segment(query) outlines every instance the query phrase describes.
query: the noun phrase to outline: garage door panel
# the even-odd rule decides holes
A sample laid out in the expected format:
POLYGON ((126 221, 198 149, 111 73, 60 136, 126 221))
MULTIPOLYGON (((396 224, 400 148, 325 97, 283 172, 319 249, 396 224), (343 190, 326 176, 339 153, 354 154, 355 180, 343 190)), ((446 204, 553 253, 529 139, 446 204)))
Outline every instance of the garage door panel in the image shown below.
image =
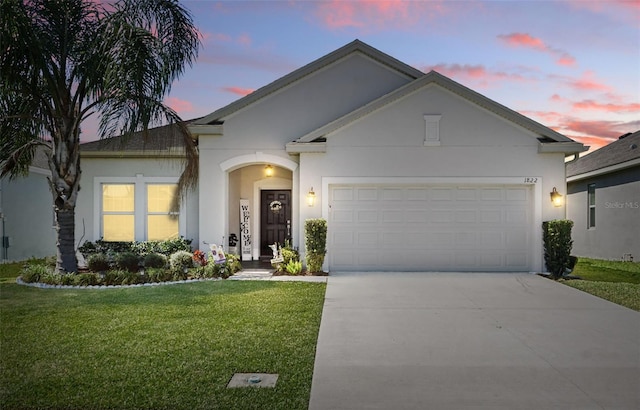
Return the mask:
POLYGON ((430 218, 432 222, 437 223, 452 223, 454 220, 454 212, 450 210, 444 209, 433 209, 432 211, 431 218, 430 218))
POLYGON ((363 186, 330 186, 329 241, 328 262, 332 270, 399 270, 528 271, 531 263, 530 256, 532 221, 531 188, 526 186, 439 186, 367 185, 363 186))
POLYGON ((400 223, 404 222, 404 213, 403 211, 395 210, 387 210, 382 212, 382 217, 381 219, 383 224, 396 223, 400 223))
POLYGON ((356 192, 356 196, 359 201, 376 201, 378 198, 378 189, 376 188, 357 188, 356 192))

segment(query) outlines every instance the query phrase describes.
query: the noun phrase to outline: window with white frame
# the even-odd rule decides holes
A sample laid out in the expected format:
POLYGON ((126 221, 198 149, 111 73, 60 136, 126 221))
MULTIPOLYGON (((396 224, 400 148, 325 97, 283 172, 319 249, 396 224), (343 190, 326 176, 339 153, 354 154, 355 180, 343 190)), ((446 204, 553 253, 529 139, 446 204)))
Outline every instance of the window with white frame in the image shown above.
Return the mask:
POLYGON ((181 213, 171 210, 177 195, 177 183, 163 178, 144 177, 140 175, 134 178, 97 179, 96 184, 96 191, 101 196, 97 202, 100 206, 98 218, 99 222, 98 230, 103 240, 108 241, 161 240, 175 239, 181 235, 181 213))
POLYGON ((147 240, 163 240, 174 239, 179 236, 179 227, 178 212, 171 212, 171 206, 177 195, 177 184, 147 184, 147 221, 146 225, 147 229, 147 240))
POLYGON ((587 187, 587 191, 588 195, 587 196, 588 214, 587 219, 588 217, 588 228, 595 228, 596 220, 596 204, 595 197, 596 189, 595 184, 589 184, 587 187))
POLYGON ((133 241, 135 238, 135 184, 102 184, 102 238, 106 241, 133 241))

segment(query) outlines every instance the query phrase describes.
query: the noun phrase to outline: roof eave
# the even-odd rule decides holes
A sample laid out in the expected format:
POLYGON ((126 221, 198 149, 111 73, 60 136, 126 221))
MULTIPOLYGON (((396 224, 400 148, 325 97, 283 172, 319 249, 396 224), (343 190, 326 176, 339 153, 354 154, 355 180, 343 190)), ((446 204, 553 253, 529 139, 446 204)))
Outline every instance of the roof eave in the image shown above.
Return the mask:
POLYGON ((632 160, 616 164, 598 169, 570 176, 567 177, 567 182, 573 182, 584 179, 589 178, 596 177, 601 175, 619 171, 636 166, 640 166, 640 157, 632 160))
POLYGON ((208 124, 225 119, 232 114, 293 83, 355 52, 360 52, 395 69, 407 77, 415 79, 424 75, 423 72, 400 61, 391 56, 380 51, 359 40, 355 40, 342 47, 299 68, 292 72, 217 110, 204 117, 196 120, 195 124, 208 124))
POLYGON ((223 136, 223 124, 192 124, 187 126, 188 129, 194 139, 198 139, 199 135, 206 135, 223 136))
POLYGON ((294 141, 286 144, 286 152, 290 154, 311 153, 326 153, 327 147, 326 142, 298 142, 294 141))
POLYGON ((181 148, 176 150, 168 150, 164 151, 152 150, 141 151, 143 150, 127 151, 81 151, 81 157, 86 158, 182 158, 186 156, 181 148))
POLYGON ((577 154, 578 153, 587 151, 590 148, 581 143, 573 141, 566 141, 561 142, 539 142, 538 149, 538 153, 563 153, 567 155, 577 154))

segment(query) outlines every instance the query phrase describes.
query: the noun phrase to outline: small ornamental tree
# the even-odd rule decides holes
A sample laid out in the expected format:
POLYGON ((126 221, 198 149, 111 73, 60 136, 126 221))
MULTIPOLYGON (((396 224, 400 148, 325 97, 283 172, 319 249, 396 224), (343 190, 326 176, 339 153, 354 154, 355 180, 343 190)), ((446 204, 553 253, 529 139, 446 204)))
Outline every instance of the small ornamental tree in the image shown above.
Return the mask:
POLYGON ((562 278, 567 270, 572 268, 575 262, 571 256, 572 245, 571 232, 574 221, 568 220, 552 220, 543 222, 542 226, 543 230, 544 258, 547 269, 554 279, 562 278))
POLYGON ((307 270, 312 273, 318 272, 322 272, 322 267, 326 251, 327 223, 325 219, 309 219, 305 221, 305 242, 306 254, 307 270))

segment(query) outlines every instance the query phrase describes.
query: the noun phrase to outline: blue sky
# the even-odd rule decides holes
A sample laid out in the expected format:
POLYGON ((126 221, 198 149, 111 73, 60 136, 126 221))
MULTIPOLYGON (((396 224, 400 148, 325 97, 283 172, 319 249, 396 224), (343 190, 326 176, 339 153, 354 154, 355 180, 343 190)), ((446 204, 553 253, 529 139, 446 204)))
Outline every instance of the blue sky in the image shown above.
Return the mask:
POLYGON ((557 1, 535 0, 475 1, 329 0, 245 1, 183 0, 183 4, 192 14, 202 37, 202 45, 197 63, 176 82, 166 100, 185 119, 203 116, 356 39, 360 39, 373 47, 425 72, 434 69, 460 83, 569 137, 596 148, 615 140, 620 135, 640 129, 640 2, 611 0, 595 1, 575 0, 557 1))

